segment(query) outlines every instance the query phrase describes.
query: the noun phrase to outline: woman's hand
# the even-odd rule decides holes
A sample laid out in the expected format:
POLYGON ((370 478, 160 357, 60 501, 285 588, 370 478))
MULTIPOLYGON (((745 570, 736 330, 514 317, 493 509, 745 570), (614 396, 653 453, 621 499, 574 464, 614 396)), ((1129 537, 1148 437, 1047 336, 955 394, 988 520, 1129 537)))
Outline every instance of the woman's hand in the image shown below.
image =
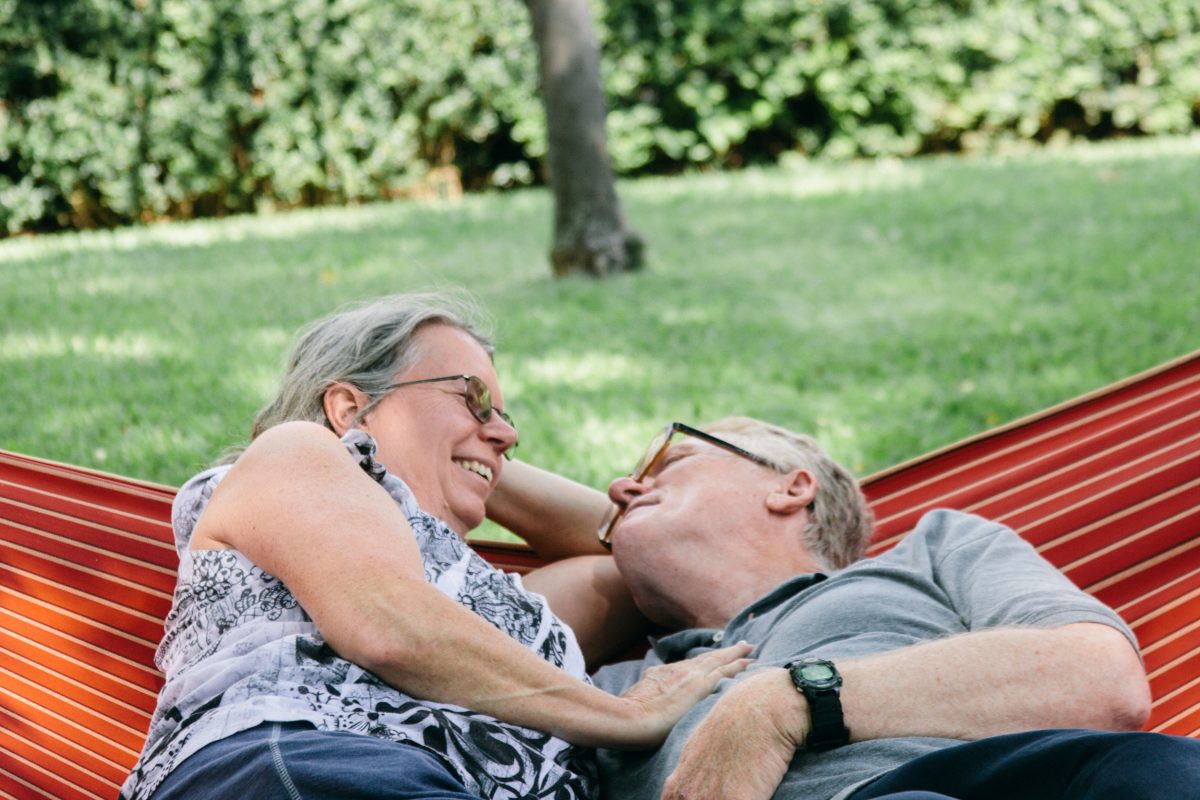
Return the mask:
POLYGON ((708 652, 691 659, 647 668, 640 680, 621 695, 622 699, 633 705, 636 722, 628 728, 629 741, 608 745, 616 748, 645 749, 659 746, 682 716, 698 702, 713 692, 720 680, 734 676, 751 664, 754 659, 746 658, 754 646, 743 642, 732 646, 708 652))

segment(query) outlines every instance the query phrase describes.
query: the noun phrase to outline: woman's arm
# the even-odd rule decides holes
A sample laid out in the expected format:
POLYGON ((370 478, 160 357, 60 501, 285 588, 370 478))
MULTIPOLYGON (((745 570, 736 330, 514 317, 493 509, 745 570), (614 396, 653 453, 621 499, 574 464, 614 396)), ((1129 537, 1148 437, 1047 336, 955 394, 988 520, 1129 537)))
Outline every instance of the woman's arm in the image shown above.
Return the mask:
POLYGON ((520 461, 515 460, 505 464, 498 484, 487 502, 487 514, 489 518, 525 539, 541 556, 551 561, 578 555, 604 555, 608 552, 598 541, 597 532, 613 505, 605 494, 564 477, 520 461))
POLYGON ((382 488, 364 475, 334 434, 312 423, 287 423, 264 433, 249 447, 219 485, 198 524, 192 547, 234 547, 263 570, 283 581, 336 652, 412 696, 461 705, 508 722, 543 730, 577 744, 622 747, 655 747, 685 710, 712 690, 717 681, 744 668, 747 647, 729 648, 709 661, 696 660, 682 670, 646 681, 619 699, 579 681, 545 661, 426 583, 418 547, 402 512, 382 488))
POLYGON ((581 556, 552 563, 523 576, 524 587, 545 596, 554 613, 572 628, 584 654, 589 672, 627 654, 640 643, 644 650, 646 638, 653 628, 635 605, 631 595, 611 556, 581 556))
POLYGON ((612 559, 597 539, 597 531, 614 506, 604 493, 524 462, 514 461, 505 464, 498 486, 487 502, 488 517, 521 536, 543 557, 552 563, 523 577, 526 588, 545 596, 556 614, 573 628, 591 671, 643 641, 651 626, 635 605, 612 559))

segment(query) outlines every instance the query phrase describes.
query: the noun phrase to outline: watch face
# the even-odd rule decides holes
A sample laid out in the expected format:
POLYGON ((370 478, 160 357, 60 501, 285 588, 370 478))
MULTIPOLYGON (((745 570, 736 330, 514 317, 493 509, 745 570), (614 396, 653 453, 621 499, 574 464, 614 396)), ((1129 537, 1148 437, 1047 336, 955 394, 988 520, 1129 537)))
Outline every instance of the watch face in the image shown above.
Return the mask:
POLYGON ((817 682, 828 681, 834 677, 834 672, 830 667, 822 663, 802 665, 799 670, 803 678, 808 681, 817 682))

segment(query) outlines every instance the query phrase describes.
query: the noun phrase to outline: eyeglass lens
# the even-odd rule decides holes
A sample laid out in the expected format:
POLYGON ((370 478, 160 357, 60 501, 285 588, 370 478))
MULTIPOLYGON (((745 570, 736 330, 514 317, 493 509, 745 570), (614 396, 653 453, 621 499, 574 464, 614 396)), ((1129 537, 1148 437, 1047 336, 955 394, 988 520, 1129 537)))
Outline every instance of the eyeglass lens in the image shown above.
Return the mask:
POLYGON ((653 439, 650 443, 631 475, 636 480, 641 481, 654 466, 676 431, 675 426, 670 426, 653 439))
POLYGON ((493 412, 497 413, 510 427, 516 428, 515 424, 509 415, 493 406, 490 396, 490 391, 482 379, 475 376, 467 376, 466 381, 467 386, 465 396, 468 408, 476 419, 482 423, 486 423, 490 418, 493 412))
MULTIPOLYGON (((485 423, 490 419, 493 412, 497 413, 507 424, 515 430, 516 426, 512 419, 506 413, 495 408, 492 404, 489 389, 482 379, 476 376, 465 376, 465 386, 464 399, 469 411, 478 422, 485 423)), ((515 442, 512 447, 504 452, 504 456, 509 459, 513 459, 513 450, 518 446, 515 442)))
MULTIPOLYGON (((653 439, 630 475, 636 481, 642 481, 653 468, 666 450, 669 443, 678 429, 675 425, 671 424, 653 439)), ((623 512, 618 506, 613 505, 602 522, 599 531, 599 537, 602 544, 609 548, 613 528, 623 512)))
POLYGON ((470 376, 465 379, 466 386, 465 391, 465 397, 468 408, 477 421, 485 423, 489 420, 493 409, 490 398, 490 391, 481 379, 474 376, 470 376))

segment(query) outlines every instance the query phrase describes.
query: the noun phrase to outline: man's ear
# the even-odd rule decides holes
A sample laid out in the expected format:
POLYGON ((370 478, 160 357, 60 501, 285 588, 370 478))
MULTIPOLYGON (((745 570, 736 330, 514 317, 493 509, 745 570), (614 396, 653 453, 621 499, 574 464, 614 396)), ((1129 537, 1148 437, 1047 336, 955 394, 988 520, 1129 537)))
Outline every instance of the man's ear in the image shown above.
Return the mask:
MULTIPOLYGON (((342 436, 356 424, 358 414, 369 401, 369 396, 353 385, 343 381, 334 384, 327 388, 323 397, 323 408, 327 419, 338 436, 342 436)), ((358 426, 366 429, 365 424, 358 420, 358 426)))
POLYGON ((814 502, 818 487, 817 479, 809 470, 797 469, 781 477, 781 481, 766 499, 767 509, 774 513, 788 515, 807 509, 814 502))

